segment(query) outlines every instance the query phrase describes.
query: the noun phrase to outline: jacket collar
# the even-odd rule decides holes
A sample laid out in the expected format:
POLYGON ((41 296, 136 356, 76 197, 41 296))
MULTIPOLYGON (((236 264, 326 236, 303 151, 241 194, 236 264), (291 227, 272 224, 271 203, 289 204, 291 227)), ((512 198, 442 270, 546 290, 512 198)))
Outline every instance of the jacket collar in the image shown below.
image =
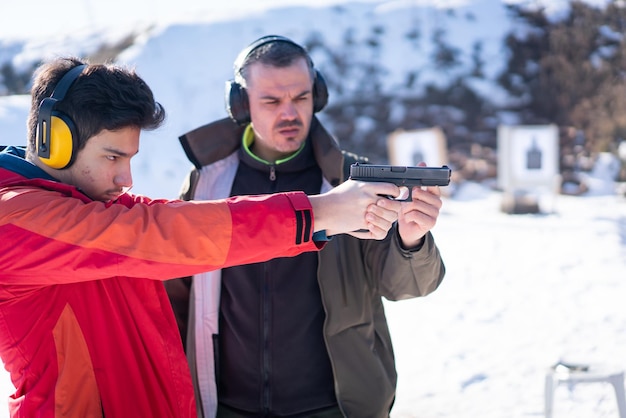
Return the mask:
MULTIPOLYGON (((242 136, 245 128, 236 124, 229 117, 202 126, 186 133, 179 137, 182 146, 188 158, 197 169, 227 157, 241 147, 242 136)), ((320 167, 325 178, 334 186, 338 185, 345 180, 343 169, 344 158, 338 143, 321 124, 317 118, 313 117, 309 136, 313 149, 315 159, 320 167)))
POLYGON ((94 201, 74 186, 60 182, 32 163, 25 159, 25 148, 14 146, 0 146, 0 187, 22 186, 27 185, 55 191, 62 193, 67 196, 77 198, 86 203, 94 201))
POLYGON ((25 147, 11 146, 0 146, 0 167, 13 172, 27 179, 41 179, 55 181, 57 180, 31 162, 27 161, 25 156, 26 152, 25 147))

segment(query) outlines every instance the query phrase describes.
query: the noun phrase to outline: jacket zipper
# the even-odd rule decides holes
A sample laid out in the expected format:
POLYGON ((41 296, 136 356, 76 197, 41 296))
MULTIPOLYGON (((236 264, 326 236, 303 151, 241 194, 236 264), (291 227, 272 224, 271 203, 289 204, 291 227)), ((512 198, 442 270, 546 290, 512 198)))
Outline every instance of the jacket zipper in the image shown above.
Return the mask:
MULTIPOLYGON (((263 325, 262 358, 262 403, 263 401, 262 409, 266 415, 269 413, 271 406, 271 391, 269 378, 271 370, 270 345, 270 330, 271 326, 270 321, 271 304, 270 293, 270 279, 269 262, 264 263, 262 314, 263 325)), ((270 164, 270 174, 269 178, 272 183, 270 190, 271 193, 275 193, 277 188, 276 179, 276 169, 275 164, 270 164)))
POLYGON ((266 415, 269 413, 270 407, 271 391, 269 377, 271 369, 270 348, 269 338, 271 325, 270 320, 271 303, 269 295, 270 295, 270 286, 269 273, 266 263, 264 266, 263 288, 262 311, 263 330, 262 355, 262 403, 263 401, 262 409, 266 415))
MULTIPOLYGON (((325 343, 331 366, 333 372, 333 376, 336 376, 336 370, 335 361, 330 350, 327 335, 327 331, 328 313, 324 296, 324 289, 320 278, 319 266, 321 263, 321 255, 318 253, 318 266, 317 273, 318 283, 320 290, 322 303, 325 313, 325 319, 323 329, 323 336, 325 343)), ((335 378, 334 381, 334 389, 337 402, 339 409, 344 417, 347 417, 341 401, 341 394, 335 378)), ((343 275, 343 265, 340 268, 340 279, 342 296, 343 306, 347 307, 347 298, 345 285, 343 275)), ((335 249, 334 253, 338 256, 339 250, 335 249)), ((341 260, 339 256, 337 260, 341 260)))

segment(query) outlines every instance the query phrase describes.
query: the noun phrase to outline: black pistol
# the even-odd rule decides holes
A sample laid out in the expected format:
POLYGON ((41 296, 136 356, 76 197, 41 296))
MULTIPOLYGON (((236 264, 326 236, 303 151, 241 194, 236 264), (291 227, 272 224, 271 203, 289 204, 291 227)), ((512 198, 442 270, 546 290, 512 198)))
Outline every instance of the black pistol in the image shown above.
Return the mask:
POLYGON ((398 186, 406 186, 409 190, 409 195, 404 201, 408 201, 412 199, 412 187, 417 186, 446 186, 450 184, 451 170, 448 166, 436 167, 400 166, 365 164, 354 163, 350 167, 350 179, 367 182, 385 182, 392 183, 398 186))

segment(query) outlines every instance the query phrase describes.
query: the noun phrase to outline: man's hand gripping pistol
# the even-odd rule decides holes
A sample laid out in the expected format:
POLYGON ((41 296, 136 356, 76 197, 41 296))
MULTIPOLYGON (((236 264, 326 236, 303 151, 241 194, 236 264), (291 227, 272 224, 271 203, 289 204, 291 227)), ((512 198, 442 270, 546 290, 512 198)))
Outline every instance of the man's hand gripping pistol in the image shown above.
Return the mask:
POLYGON ((408 197, 401 201, 410 201, 412 198, 412 188, 415 186, 445 186, 449 185, 451 174, 451 170, 448 166, 436 167, 408 166, 375 165, 371 164, 362 164, 356 163, 351 165, 350 170, 350 179, 367 182, 385 182, 392 183, 398 186, 406 186, 408 189, 408 197))

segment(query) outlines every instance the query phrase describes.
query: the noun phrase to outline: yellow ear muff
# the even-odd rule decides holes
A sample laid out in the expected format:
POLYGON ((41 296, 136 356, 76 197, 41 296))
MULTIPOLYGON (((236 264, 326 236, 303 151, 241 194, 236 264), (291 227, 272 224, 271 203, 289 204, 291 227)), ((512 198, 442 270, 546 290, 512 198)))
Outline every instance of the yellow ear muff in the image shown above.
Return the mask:
POLYGON ((64 121, 62 117, 56 116, 51 116, 50 138, 48 138, 48 143, 50 147, 50 155, 48 158, 40 157, 43 162, 50 167, 56 169, 61 169, 67 167, 72 160, 74 149, 72 134, 72 130, 68 124, 64 121))
POLYGON ((79 143, 77 131, 71 118, 67 115, 55 109, 56 105, 63 100, 68 90, 87 66, 83 64, 75 67, 70 70, 61 78, 50 97, 45 98, 40 102, 38 115, 36 137, 36 148, 39 159, 48 166, 55 169, 61 169, 69 167, 72 163, 79 143))

